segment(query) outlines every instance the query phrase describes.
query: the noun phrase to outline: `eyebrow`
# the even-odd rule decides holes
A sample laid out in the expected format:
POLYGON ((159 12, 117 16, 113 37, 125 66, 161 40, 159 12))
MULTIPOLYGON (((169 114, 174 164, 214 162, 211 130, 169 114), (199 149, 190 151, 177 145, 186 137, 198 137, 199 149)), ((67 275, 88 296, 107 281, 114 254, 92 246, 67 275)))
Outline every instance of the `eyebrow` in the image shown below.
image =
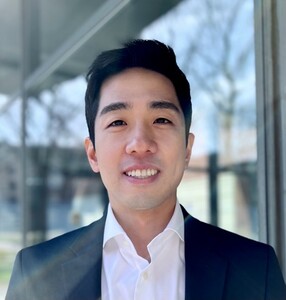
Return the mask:
POLYGON ((121 110, 126 110, 131 108, 131 105, 127 103, 123 102, 114 102, 116 103, 112 103, 106 106, 101 110, 100 115, 101 116, 106 114, 110 112, 121 110))
MULTIPOLYGON (((152 109, 167 109, 177 112, 175 113, 180 113, 180 111, 178 107, 174 104, 171 102, 166 101, 162 100, 156 100, 158 101, 153 101, 149 104, 149 108, 152 109)), ((131 108, 132 107, 131 104, 124 102, 116 102, 108 105, 103 108, 100 113, 100 116, 104 115, 110 112, 121 110, 127 110, 131 108)))
POLYGON ((150 106, 151 109, 167 109, 175 111, 176 113, 180 113, 180 111, 179 109, 174 103, 162 100, 158 100, 160 101, 152 101, 149 106, 150 106))

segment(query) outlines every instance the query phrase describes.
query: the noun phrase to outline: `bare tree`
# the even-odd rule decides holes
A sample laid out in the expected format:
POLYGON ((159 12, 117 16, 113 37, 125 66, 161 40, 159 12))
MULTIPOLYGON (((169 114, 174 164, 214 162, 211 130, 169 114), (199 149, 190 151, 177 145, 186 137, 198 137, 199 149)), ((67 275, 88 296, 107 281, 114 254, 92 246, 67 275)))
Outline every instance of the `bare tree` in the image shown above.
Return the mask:
MULTIPOLYGON (((252 116, 255 116, 254 81, 249 84, 247 77, 252 72, 254 63, 253 40, 252 10, 249 1, 243 0, 228 1, 224 0, 206 0, 196 1, 190 0, 184 2, 168 15, 152 25, 143 32, 144 37, 160 38, 175 48, 180 65, 189 78, 195 95, 193 101, 197 110, 206 109, 200 105, 208 105, 208 109, 215 108, 215 118, 207 120, 209 130, 213 132, 217 128, 222 128, 226 132, 230 132, 234 125, 234 117, 238 118, 240 126, 255 126, 255 119, 250 118, 249 109, 253 112, 252 116), (163 35, 159 28, 166 31, 163 35), (216 125, 211 122, 220 122, 216 125), (248 89, 252 83, 251 90, 248 89)), ((226 134, 225 147, 232 154, 231 139, 226 134)), ((215 138, 219 135, 214 133, 215 138)))

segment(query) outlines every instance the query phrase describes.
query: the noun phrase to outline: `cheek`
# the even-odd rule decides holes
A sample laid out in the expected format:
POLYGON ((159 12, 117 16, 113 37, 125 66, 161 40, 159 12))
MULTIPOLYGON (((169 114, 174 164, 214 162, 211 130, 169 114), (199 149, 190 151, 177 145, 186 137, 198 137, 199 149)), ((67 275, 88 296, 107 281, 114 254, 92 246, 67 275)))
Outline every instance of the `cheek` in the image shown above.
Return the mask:
POLYGON ((184 172, 188 163, 188 154, 187 149, 185 143, 181 143, 180 147, 177 148, 177 151, 174 151, 172 159, 175 161, 176 161, 176 167, 178 172, 184 172))
POLYGON ((119 151, 117 146, 111 141, 106 140, 108 139, 103 139, 98 141, 98 146, 96 146, 97 160, 100 173, 101 172, 108 172, 113 169, 114 169, 114 166, 118 160, 118 155, 119 151))

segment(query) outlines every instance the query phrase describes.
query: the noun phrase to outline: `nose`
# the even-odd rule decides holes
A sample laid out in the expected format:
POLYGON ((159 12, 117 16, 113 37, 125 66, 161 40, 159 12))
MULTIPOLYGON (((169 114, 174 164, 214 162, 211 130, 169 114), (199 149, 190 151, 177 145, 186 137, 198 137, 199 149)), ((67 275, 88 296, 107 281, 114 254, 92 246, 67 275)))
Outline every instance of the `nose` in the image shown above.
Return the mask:
POLYGON ((157 150, 157 144, 155 140, 151 130, 142 126, 136 126, 138 127, 134 127, 130 134, 130 138, 126 146, 126 153, 130 154, 134 154, 143 155, 149 153, 155 153, 157 150))

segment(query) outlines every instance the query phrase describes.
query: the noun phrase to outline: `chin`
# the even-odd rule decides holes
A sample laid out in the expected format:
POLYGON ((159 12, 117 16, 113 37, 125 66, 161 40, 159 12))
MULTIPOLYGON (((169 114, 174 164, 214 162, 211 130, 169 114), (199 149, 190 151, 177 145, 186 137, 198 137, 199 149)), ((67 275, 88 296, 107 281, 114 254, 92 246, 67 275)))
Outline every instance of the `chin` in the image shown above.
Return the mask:
POLYGON ((150 200, 147 195, 144 195, 144 198, 140 200, 138 197, 133 201, 129 203, 129 207, 134 210, 140 211, 144 211, 153 210, 161 206, 164 202, 159 200, 150 200))

